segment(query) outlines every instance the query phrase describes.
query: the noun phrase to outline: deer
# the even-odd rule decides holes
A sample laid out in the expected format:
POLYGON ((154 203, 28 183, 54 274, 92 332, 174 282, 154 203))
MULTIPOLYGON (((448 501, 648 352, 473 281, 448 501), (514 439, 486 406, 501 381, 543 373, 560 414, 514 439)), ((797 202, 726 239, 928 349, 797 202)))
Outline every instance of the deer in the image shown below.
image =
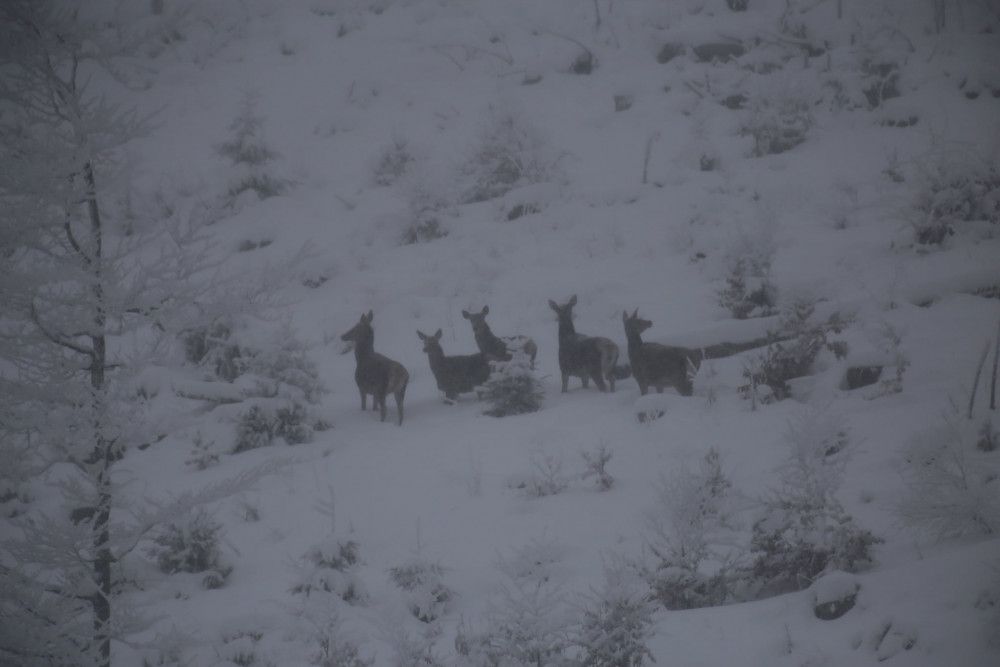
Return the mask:
POLYGON ((726 357, 776 342, 788 339, 792 336, 771 334, 765 337, 738 343, 725 342, 694 349, 642 341, 641 334, 652 326, 652 321, 640 318, 637 307, 631 316, 626 310, 622 313, 632 374, 636 379, 642 395, 646 395, 649 388, 654 387, 660 394, 667 386, 672 386, 683 396, 691 396, 693 392, 692 378, 699 369, 701 361, 726 357))
POLYGON ((398 416, 398 425, 402 426, 404 415, 404 398, 409 379, 409 374, 403 365, 374 351, 374 331, 371 325, 373 318, 373 311, 369 310, 367 314, 363 314, 356 325, 341 336, 341 340, 353 342, 356 361, 355 380, 360 393, 362 411, 366 410, 367 394, 373 394, 373 410, 377 408, 380 412, 381 422, 386 421, 386 397, 390 392, 394 395, 398 416))
POLYGON ((500 337, 494 335, 484 318, 490 313, 488 305, 485 305, 479 313, 472 313, 462 309, 462 316, 470 321, 478 348, 490 361, 511 361, 513 351, 522 350, 528 357, 533 370, 537 351, 537 344, 529 337, 520 335, 500 337))
POLYGON ((570 377, 581 377, 583 388, 588 388, 591 378, 600 391, 606 391, 605 380, 606 378, 612 393, 615 389, 615 368, 619 354, 619 348, 614 342, 606 338, 585 336, 575 332, 572 310, 577 302, 577 296, 573 295, 566 304, 560 305, 551 299, 547 302, 557 316, 559 345, 558 354, 559 365, 562 377, 562 393, 568 392, 568 382, 570 377))
POLYGON ((434 335, 429 335, 417 330, 417 335, 423 343, 423 350, 428 356, 430 366, 438 387, 445 395, 447 403, 455 401, 460 393, 472 392, 479 386, 485 383, 489 377, 491 370, 489 362, 483 353, 467 355, 445 356, 440 343, 443 331, 439 328, 434 335))
POLYGON ((641 395, 646 395, 651 385, 661 394, 666 386, 672 386, 683 396, 691 396, 693 392, 693 385, 689 374, 691 370, 697 370, 697 363, 700 356, 698 352, 690 349, 642 341, 641 333, 652 326, 652 322, 638 317, 637 307, 631 316, 623 310, 623 319, 632 374, 639 385, 641 395))

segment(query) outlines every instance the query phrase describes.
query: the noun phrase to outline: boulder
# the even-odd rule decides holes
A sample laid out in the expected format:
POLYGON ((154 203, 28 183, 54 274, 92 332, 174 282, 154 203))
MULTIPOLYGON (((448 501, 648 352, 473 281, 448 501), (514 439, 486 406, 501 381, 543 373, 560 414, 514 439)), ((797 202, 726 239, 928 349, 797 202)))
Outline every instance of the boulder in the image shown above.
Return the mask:
POLYGON ((841 571, 834 571, 823 575, 814 582, 811 588, 813 599, 813 607, 815 616, 822 620, 833 620, 841 617, 854 607, 860 586, 855 576, 841 571))

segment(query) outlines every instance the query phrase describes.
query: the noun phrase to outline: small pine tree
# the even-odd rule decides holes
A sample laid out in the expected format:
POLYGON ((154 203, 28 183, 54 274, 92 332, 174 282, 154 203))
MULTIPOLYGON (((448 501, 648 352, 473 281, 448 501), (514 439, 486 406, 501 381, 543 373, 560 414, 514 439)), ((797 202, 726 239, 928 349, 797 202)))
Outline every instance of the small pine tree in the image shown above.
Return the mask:
POLYGON ((485 620, 487 628, 482 633, 473 633, 461 628, 456 641, 456 650, 472 665, 505 665, 531 667, 562 664, 573 642, 573 627, 576 620, 563 589, 560 576, 564 547, 548 539, 532 540, 496 565, 505 577, 497 593, 490 601, 485 620))
POLYGON ((208 572, 202 584, 207 588, 220 588, 232 570, 232 566, 225 564, 219 547, 221 526, 204 510, 199 509, 187 521, 169 524, 153 539, 154 545, 148 553, 156 558, 158 567, 162 572, 170 574, 181 572, 195 573, 208 572))
POLYGON ((259 96, 256 92, 246 92, 243 98, 239 115, 233 120, 229 127, 232 134, 230 139, 220 144, 217 149, 220 155, 229 159, 237 172, 237 176, 230 186, 228 195, 233 199, 248 190, 253 190, 261 200, 282 194, 288 187, 289 181, 274 176, 267 168, 279 155, 266 144, 262 135, 263 118, 256 113, 259 96))
POLYGON ((430 623, 446 612, 454 594, 443 581, 444 569, 440 564, 427 561, 418 556, 401 565, 390 569, 390 577, 394 584, 404 592, 408 608, 413 616, 422 622, 430 623))
POLYGON ((648 549, 656 560, 651 567, 647 566, 644 575, 656 599, 668 609, 687 609, 723 604, 732 597, 737 583, 733 574, 740 555, 732 546, 732 534, 736 528, 734 494, 731 482, 722 470, 721 457, 713 447, 705 456, 697 472, 682 471, 659 486, 658 503, 649 517, 648 549))
POLYGON ((994 535, 1000 532, 1000 464, 996 459, 996 453, 976 446, 979 436, 974 422, 965 419, 957 405, 953 404, 944 416, 944 423, 918 434, 903 449, 905 492, 896 508, 896 513, 905 524, 936 539, 994 535))
POLYGON ((500 417, 529 413, 538 411, 541 407, 545 392, 531 369, 530 360, 523 351, 516 351, 509 362, 492 362, 492 372, 481 393, 481 397, 489 403, 491 407, 484 413, 491 416, 500 417))
POLYGON ((807 588, 817 576, 829 568, 854 571, 873 560, 872 548, 881 541, 869 531, 859 528, 835 497, 843 478, 849 438, 840 420, 828 415, 810 413, 789 428, 786 438, 789 445, 789 457, 780 469, 781 486, 763 501, 763 517, 754 524, 751 545, 752 562, 748 575, 762 596, 807 588))
POLYGON ((581 661, 582 667, 641 667, 647 659, 656 662, 646 642, 651 635, 653 607, 627 568, 619 564, 605 569, 603 587, 598 591, 594 591, 583 611, 583 619, 576 642, 584 652, 581 661))
POLYGON ((304 565, 299 569, 296 583, 291 587, 291 593, 303 595, 307 597, 315 593, 333 594, 349 604, 358 605, 366 603, 368 599, 367 591, 357 574, 357 570, 360 564, 359 545, 353 541, 341 542, 331 538, 310 548, 303 557, 304 565))

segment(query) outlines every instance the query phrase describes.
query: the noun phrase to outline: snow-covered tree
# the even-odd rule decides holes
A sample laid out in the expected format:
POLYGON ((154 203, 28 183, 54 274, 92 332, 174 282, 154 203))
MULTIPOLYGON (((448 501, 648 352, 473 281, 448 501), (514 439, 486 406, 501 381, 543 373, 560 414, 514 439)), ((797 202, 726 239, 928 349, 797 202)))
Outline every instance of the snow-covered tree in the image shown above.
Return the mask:
POLYGON ((115 203, 121 191, 123 150, 146 129, 135 109, 110 102, 123 83, 117 64, 134 49, 99 14, 99 6, 67 0, 9 0, 0 4, 0 143, 5 158, 0 166, 0 302, 5 303, 0 329, 0 458, 19 457, 18 479, 12 482, 30 499, 29 488, 39 497, 5 527, 0 549, 0 662, 28 665, 111 665, 113 639, 129 635, 135 621, 117 605, 116 568, 154 528, 201 504, 245 488, 256 472, 160 506, 124 508, 112 473, 130 445, 145 441, 143 410, 146 395, 135 381, 139 369, 155 356, 172 325, 209 296, 205 241, 198 223, 166 213, 133 223, 115 203))
POLYGON ((779 469, 780 485, 763 500, 762 517, 754 523, 750 549, 752 561, 748 575, 761 596, 806 588, 820 574, 829 569, 856 571, 874 560, 873 549, 881 540, 869 531, 858 526, 839 501, 837 495, 843 480, 850 440, 848 431, 837 416, 811 411, 791 424, 785 437, 789 454, 779 469))
POLYGON ((619 562, 605 567, 603 587, 593 591, 583 612, 583 618, 576 643, 583 649, 581 664, 585 667, 639 667, 648 661, 656 662, 646 642, 652 634, 652 616, 654 608, 632 569, 619 562))

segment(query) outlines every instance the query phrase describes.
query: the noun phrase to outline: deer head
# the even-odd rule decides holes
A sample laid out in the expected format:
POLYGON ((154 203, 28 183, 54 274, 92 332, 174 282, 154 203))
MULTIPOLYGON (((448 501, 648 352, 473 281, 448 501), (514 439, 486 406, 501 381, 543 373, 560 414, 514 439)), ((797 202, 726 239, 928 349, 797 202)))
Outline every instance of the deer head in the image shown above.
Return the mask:
POLYGON ((369 310, 367 314, 362 314, 358 323, 348 331, 341 336, 341 340, 347 342, 352 342, 356 344, 368 341, 373 341, 374 337, 374 332, 371 323, 373 319, 373 311, 369 310))
POLYGON ((625 329, 627 335, 638 335, 651 327, 653 323, 649 320, 639 318, 637 307, 630 316, 625 309, 622 316, 625 329))
POLYGON ((418 330, 417 329, 417 334, 420 339, 424 343, 423 347, 423 351, 430 355, 443 355, 443 351, 440 342, 442 335, 442 330, 438 329, 435 334, 430 336, 418 330))

